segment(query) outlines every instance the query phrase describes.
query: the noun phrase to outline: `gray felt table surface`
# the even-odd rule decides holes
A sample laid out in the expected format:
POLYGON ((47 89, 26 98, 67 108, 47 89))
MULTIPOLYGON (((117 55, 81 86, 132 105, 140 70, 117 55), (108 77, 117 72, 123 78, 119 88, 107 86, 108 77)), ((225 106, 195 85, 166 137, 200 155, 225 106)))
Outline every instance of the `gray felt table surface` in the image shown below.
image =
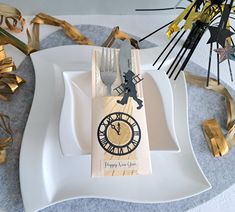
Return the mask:
MULTIPOLYGON (((209 150, 201 129, 201 124, 203 120, 211 118, 216 118, 224 128, 226 124, 226 114, 225 99, 221 96, 216 94, 211 91, 188 85, 189 111, 189 121, 192 144, 198 161, 205 174, 212 185, 212 189, 201 194, 184 200, 169 203, 159 204, 140 204, 109 200, 105 200, 92 198, 88 199, 80 199, 68 201, 49 207, 43 210, 44 212, 55 211, 95 211, 97 212, 112 211, 184 211, 203 203, 214 197, 232 185, 235 181, 235 156, 234 158, 235 148, 226 156, 218 159, 214 158, 209 150)), ((11 102, 0 102, 0 111, 11 117, 12 128, 14 132, 14 142, 8 153, 8 162, 4 165, 0 166, 0 209, 10 212, 24 211, 20 189, 19 176, 19 156, 22 138, 27 119, 29 114, 34 92, 34 84, 35 80, 34 69, 30 57, 27 57, 18 68, 18 74, 26 79, 27 83, 22 86, 12 97, 11 102)), ((78 27, 81 31, 95 42, 99 47, 111 31, 111 29, 105 27, 89 25, 79 25, 78 27)), ((71 40, 64 36, 63 30, 58 30, 43 40, 41 44, 41 49, 64 45, 74 44, 71 40)), ((206 76, 206 70, 195 64, 190 63, 186 69, 190 71, 202 75, 206 76)), ((147 48, 152 47, 155 45, 146 41, 141 44, 141 48, 147 48)), ((114 47, 119 47, 121 42, 116 42, 114 47)), ((234 98, 235 92, 231 89, 229 90, 234 98)))

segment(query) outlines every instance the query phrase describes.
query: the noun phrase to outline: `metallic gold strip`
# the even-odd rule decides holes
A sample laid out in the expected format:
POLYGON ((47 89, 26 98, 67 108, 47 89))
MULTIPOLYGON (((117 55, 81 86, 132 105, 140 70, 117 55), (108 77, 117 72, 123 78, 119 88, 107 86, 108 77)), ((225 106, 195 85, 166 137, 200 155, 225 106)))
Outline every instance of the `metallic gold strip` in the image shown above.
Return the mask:
POLYGON ((6 161, 6 150, 4 149, 5 150, 0 150, 0 164, 4 164, 6 161))
POLYGON ((211 119, 213 120, 205 120, 202 125, 203 130, 205 137, 212 152, 215 157, 219 157, 224 155, 228 153, 230 149, 228 144, 221 130, 221 128, 218 123, 215 119, 211 119))
POLYGON ((24 83, 25 81, 24 79, 14 73, 10 73, 14 71, 15 71, 16 68, 14 63, 11 57, 6 57, 5 51, 3 46, 0 46, 0 100, 9 100, 7 94, 12 94, 18 89, 20 85, 24 83))
POLYGON ((1 3, 0 4, 0 14, 1 20, 0 25, 3 25, 4 22, 6 26, 9 30, 17 33, 20 32, 22 32, 24 28, 25 22, 24 18, 22 17, 21 12, 17 9, 11 6, 1 3), (4 21, 5 19, 5 22, 4 21))
POLYGON ((129 40, 131 44, 134 48, 139 49, 138 41, 137 41, 129 36, 129 35, 121 31, 120 30, 118 26, 117 26, 113 28, 112 31, 108 37, 102 45, 102 47, 111 47, 113 44, 115 40, 116 39, 125 40, 125 39, 129 40))
POLYGON ((81 33, 78 29, 67 22, 48 15, 43 13, 39 13, 32 19, 31 24, 34 24, 34 28, 32 33, 32 37, 35 38, 34 41, 39 43, 39 26, 40 24, 44 24, 61 27, 64 31, 66 35, 72 39, 74 41, 79 44, 86 45, 94 45, 94 43, 88 38, 82 34, 81 33))
POLYGON ((204 134, 212 152, 215 157, 219 157, 224 155, 227 154, 232 147, 235 143, 235 102, 232 97, 230 93, 228 91, 224 86, 220 84, 220 85, 217 84, 217 80, 212 78, 209 81, 209 85, 208 87, 206 86, 207 82, 207 78, 193 75, 188 72, 185 72, 186 80, 190 83, 199 87, 205 88, 211 90, 224 96, 226 100, 227 110, 227 127, 226 127, 228 132, 226 136, 226 137, 222 134, 221 128, 215 119, 209 120, 205 120, 202 125, 204 134))

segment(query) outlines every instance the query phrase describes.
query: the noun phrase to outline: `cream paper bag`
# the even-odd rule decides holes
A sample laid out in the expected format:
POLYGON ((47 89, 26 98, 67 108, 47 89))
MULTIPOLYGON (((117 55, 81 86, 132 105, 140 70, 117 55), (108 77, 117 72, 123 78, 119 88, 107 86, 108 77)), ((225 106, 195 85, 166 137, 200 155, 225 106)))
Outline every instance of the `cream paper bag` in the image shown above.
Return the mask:
MULTIPOLYGON (((93 53, 92 62, 92 177, 111 176, 121 176, 144 175, 152 174, 149 144, 145 111, 141 78, 139 74, 139 54, 138 50, 132 50, 132 66, 135 76, 133 76, 133 82, 141 81, 135 85, 139 101, 143 101, 143 105, 141 109, 137 109, 138 105, 136 101, 131 97, 129 97, 127 103, 123 105, 117 102, 122 100, 124 96, 122 95, 118 95, 118 90, 122 82, 122 77, 117 63, 116 65, 117 77, 112 87, 112 92, 111 96, 107 96, 107 88, 103 83, 100 76, 101 51, 96 49, 93 53)), ((117 54, 115 56, 118 62, 118 50, 115 50, 117 54)))

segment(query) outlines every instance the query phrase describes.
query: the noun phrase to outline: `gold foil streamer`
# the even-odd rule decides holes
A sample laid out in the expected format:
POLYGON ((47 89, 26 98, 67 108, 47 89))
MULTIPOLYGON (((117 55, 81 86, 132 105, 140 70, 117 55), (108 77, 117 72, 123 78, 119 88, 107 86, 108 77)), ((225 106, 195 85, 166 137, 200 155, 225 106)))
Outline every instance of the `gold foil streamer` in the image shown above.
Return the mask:
POLYGON ((28 45, 23 42, 14 36, 7 32, 7 31, 0 27, 0 45, 12 44, 10 45, 12 45, 24 53, 24 54, 29 55, 31 53, 36 51, 36 48, 30 43, 31 39, 30 35, 28 33, 28 37, 29 43, 28 45))
POLYGON ((3 100, 9 100, 9 94, 13 94, 19 87, 21 84, 25 82, 24 79, 17 75, 11 72, 15 71, 15 65, 11 57, 6 57, 5 51, 3 46, 0 46, 0 99, 3 100))
POLYGON ((21 12, 17 9, 11 6, 1 3, 0 4, 0 25, 4 27, 3 25, 5 22, 5 27, 9 29, 11 31, 18 33, 18 32, 22 32, 24 28, 25 22, 24 18, 22 17, 21 12))
POLYGON ((32 52, 36 51, 36 50, 33 45, 31 37, 27 29, 28 41, 29 39, 28 45, 18 39, 14 36, 7 32, 6 29, 8 29, 13 32, 18 33, 23 31, 25 25, 25 21, 21 14, 21 12, 17 9, 11 6, 4 4, 0 3, 0 45, 3 45, 10 44, 14 46, 20 50, 27 55, 28 55, 32 52))
POLYGON ((75 42, 79 44, 86 45, 94 45, 94 44, 90 39, 83 35, 81 33, 78 29, 67 22, 63 20, 60 20, 56 18, 43 13, 40 13, 36 15, 31 22, 32 25, 33 23, 33 29, 32 36, 34 39, 34 43, 37 43, 37 47, 39 50, 39 26, 40 24, 44 24, 61 27, 64 31, 67 36, 69 37, 75 42))
MULTIPOLYGON (((48 15, 43 13, 40 13, 35 16, 31 22, 32 25, 33 23, 32 34, 32 46, 37 49, 39 49, 39 44, 40 46, 39 39, 39 30, 40 24, 44 24, 61 27, 64 30, 65 34, 78 44, 87 45, 94 45, 93 41, 81 34, 81 33, 78 29, 67 22, 48 15)), ((102 45, 104 47, 111 47, 115 40, 116 39, 124 40, 126 39, 130 40, 131 43, 135 48, 139 48, 138 43, 136 40, 132 38, 128 35, 120 30, 118 26, 114 27, 111 33, 106 40, 102 45)))
POLYGON ((210 119, 212 120, 205 120, 202 124, 202 126, 205 137, 212 152, 215 157, 219 157, 224 155, 228 153, 230 149, 230 148, 221 130, 221 128, 217 121, 214 119, 210 119))
POLYGON ((4 149, 5 150, 0 150, 0 164, 2 164, 6 162, 6 150, 4 149))
POLYGON ((193 75, 187 72, 185 72, 186 80, 190 83, 199 87, 200 87, 215 91, 215 92, 220 94, 224 96, 226 100, 227 110, 227 127, 226 125, 227 134, 225 137, 223 134, 221 128, 218 123, 215 119, 209 120, 205 120, 202 125, 204 134, 211 150, 212 150, 212 152, 215 157, 219 157, 227 154, 232 147, 235 143, 235 102, 230 94, 226 88, 222 85, 218 85, 217 80, 211 78, 209 81, 209 85, 208 87, 206 86, 207 82, 207 78, 193 75))
MULTIPOLYGON (((24 83, 24 79, 11 72, 15 71, 15 65, 11 57, 6 57, 3 45, 10 44, 14 46, 23 52, 27 55, 36 50, 31 46, 27 45, 6 31, 5 29, 8 29, 13 32, 17 33, 22 32, 24 28, 25 22, 19 10, 13 7, 0 3, 0 63, 0 100, 9 100, 9 95, 14 93, 21 84, 24 83)), ((0 164, 6 163, 6 150, 13 141, 12 131, 10 125, 10 118, 6 115, 0 113, 0 164)))
MULTIPOLYGON (((61 27, 64 30, 65 34, 75 42, 82 45, 94 45, 93 41, 88 38, 81 33, 78 29, 67 22, 48 15, 43 13, 39 13, 32 19, 31 24, 33 24, 31 35, 28 29, 26 30, 28 38, 28 45, 18 39, 14 36, 9 33, 4 29, 0 27, 0 45, 10 44, 14 46, 20 50, 27 55, 40 49, 40 38, 39 40, 40 32, 40 24, 44 24, 61 27)), ((12 31, 17 32, 22 32, 25 22, 20 13, 17 9, 7 5, 2 6, 2 9, 0 3, 0 16, 2 17, 0 21, 0 25, 2 24, 4 17, 6 21, 6 27, 12 31), (13 20, 11 25, 10 19, 13 20), (20 28, 16 27, 20 24, 20 28)), ((128 39, 135 48, 139 48, 137 41, 125 33, 119 30, 119 27, 114 27, 114 28, 109 36, 102 46, 107 47, 111 47, 115 39, 119 39, 123 40, 128 39)))
POLYGON ((216 15, 220 13, 222 10, 222 8, 217 4, 213 3, 213 1, 212 1, 208 0, 210 1, 205 1, 202 11, 200 12, 198 16, 198 20, 199 20, 204 23, 208 23, 209 24, 216 15))
POLYGON ((115 40, 116 39, 125 40, 125 39, 129 40, 131 44, 134 48, 139 49, 138 41, 135 40, 125 33, 121 31, 120 30, 118 26, 114 27, 111 33, 107 39, 102 45, 104 47, 111 47, 113 44, 115 40))
POLYGON ((199 20, 204 23, 210 23, 213 18, 220 12, 222 11, 223 4, 222 7, 220 7, 216 4, 212 3, 212 1, 208 0, 209 1, 204 1, 204 5, 202 11, 197 13, 196 8, 197 7, 195 3, 198 0, 193 0, 188 7, 182 11, 180 15, 176 18, 168 28, 167 33, 166 33, 168 38, 171 38, 172 34, 181 30, 179 26, 182 21, 185 21, 183 25, 184 30, 191 30, 193 26, 194 23, 198 20, 199 20))
MULTIPOLYGON (((196 0, 193 0, 195 1, 191 2, 189 6, 181 12, 181 13, 173 22, 168 28, 167 33, 166 33, 168 38, 172 38, 171 37, 174 32, 176 32, 180 31, 180 29, 179 25, 185 18, 189 12, 190 11, 191 11, 194 6, 196 0)), ((188 26, 192 24, 187 23, 187 27, 188 26)))
POLYGON ((6 150, 13 141, 12 132, 10 124, 10 118, 8 116, 1 113, 0 114, 0 164, 5 163, 6 161, 6 150))

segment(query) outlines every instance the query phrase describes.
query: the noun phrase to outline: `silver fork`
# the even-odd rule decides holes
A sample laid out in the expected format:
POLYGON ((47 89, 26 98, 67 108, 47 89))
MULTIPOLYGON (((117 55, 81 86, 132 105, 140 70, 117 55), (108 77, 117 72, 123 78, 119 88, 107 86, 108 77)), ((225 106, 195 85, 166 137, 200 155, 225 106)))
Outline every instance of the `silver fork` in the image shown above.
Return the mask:
POLYGON ((116 52, 114 49, 108 48, 102 48, 101 62, 100 69, 100 74, 102 82, 107 86, 108 91, 108 95, 111 96, 112 92, 112 88, 111 90, 112 85, 116 79, 117 75, 117 65, 116 52))

